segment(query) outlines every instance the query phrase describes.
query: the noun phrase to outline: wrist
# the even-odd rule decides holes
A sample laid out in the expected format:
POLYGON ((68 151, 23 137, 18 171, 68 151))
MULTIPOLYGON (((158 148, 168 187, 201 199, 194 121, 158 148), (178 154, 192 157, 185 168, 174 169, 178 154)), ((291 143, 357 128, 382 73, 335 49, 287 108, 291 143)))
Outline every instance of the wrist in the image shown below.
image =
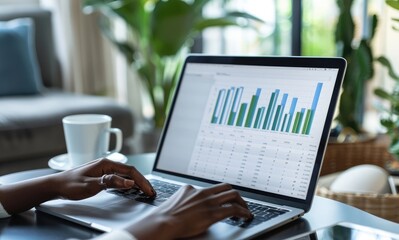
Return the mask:
POLYGON ((161 215, 156 214, 152 214, 134 223, 125 229, 127 231, 132 234, 136 238, 140 240, 143 239, 164 240, 167 239, 174 239, 178 237, 174 230, 176 230, 170 223, 169 218, 161 215))
POLYGON ((44 179, 44 186, 46 187, 45 194, 47 197, 48 195, 48 200, 51 200, 55 199, 60 198, 62 197, 61 192, 63 182, 61 178, 60 180, 60 173, 56 173, 48 176, 44 179))

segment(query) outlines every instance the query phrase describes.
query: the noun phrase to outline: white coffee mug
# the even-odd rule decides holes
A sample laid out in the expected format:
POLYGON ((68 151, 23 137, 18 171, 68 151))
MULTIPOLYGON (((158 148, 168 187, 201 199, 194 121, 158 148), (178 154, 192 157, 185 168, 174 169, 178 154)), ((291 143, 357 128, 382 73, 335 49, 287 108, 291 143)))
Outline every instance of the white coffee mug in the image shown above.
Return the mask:
POLYGON ((117 128, 111 128, 111 123, 112 119, 109 115, 93 114, 81 114, 79 115, 71 115, 63 118, 63 125, 69 160, 72 167, 78 166, 95 159, 120 151, 122 147, 122 131, 117 128), (116 138, 116 145, 114 150, 109 151, 109 142, 111 133, 115 134, 116 138))

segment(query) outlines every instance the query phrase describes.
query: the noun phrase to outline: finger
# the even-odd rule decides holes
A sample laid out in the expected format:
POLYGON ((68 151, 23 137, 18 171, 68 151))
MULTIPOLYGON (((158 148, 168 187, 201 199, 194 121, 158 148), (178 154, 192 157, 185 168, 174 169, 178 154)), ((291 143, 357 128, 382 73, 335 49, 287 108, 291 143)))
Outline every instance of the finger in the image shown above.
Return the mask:
POLYGON ((235 201, 238 203, 242 206, 246 208, 248 208, 247 204, 246 203, 241 197, 238 193, 239 192, 234 191, 231 185, 226 183, 221 183, 212 187, 204 189, 203 193, 211 195, 212 194, 217 194, 225 192, 229 192, 229 194, 224 197, 227 198, 232 197, 235 199, 230 199, 235 201))
POLYGON ((135 167, 111 161, 108 162, 111 162, 108 169, 107 167, 105 174, 111 174, 116 173, 114 174, 130 177, 135 183, 146 195, 151 196, 155 196, 156 194, 155 190, 153 188, 149 182, 135 167))
POLYGON ((251 219, 253 217, 251 213, 248 209, 244 208, 240 205, 234 203, 232 204, 222 206, 219 208, 214 209, 211 214, 212 220, 217 221, 219 221, 229 217, 235 217, 247 219, 251 219))
POLYGON ((120 176, 113 174, 107 174, 98 179, 100 185, 106 188, 110 188, 127 189, 134 187, 135 183, 134 180, 124 178, 120 176))
POLYGON ((220 183, 213 186, 212 187, 204 188, 203 192, 210 195, 212 194, 216 194, 222 192, 227 191, 232 189, 232 186, 228 184, 224 183, 220 183))
POLYGON ((217 205, 222 205, 228 203, 236 203, 240 205, 242 207, 246 209, 248 209, 248 207, 246 203, 242 198, 238 192, 232 189, 231 190, 219 193, 212 197, 211 197, 217 205))

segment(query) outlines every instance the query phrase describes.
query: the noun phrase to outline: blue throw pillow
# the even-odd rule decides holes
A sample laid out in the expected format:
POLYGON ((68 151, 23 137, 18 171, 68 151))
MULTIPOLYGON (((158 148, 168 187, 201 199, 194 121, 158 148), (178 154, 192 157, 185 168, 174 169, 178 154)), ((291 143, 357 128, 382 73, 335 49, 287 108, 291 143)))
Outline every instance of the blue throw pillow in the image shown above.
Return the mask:
POLYGON ((22 18, 0 23, 0 96, 20 95, 33 94, 39 93, 42 87, 42 83, 40 71, 37 60, 34 41, 34 28, 33 21, 28 18, 22 18))

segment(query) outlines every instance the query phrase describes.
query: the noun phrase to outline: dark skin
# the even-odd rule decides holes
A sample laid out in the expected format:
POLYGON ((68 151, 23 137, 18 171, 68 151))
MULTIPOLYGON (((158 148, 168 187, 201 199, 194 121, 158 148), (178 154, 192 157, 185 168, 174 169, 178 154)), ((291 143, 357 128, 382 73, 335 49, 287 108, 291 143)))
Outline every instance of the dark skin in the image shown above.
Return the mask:
MULTIPOLYGON (((30 209, 35 206, 47 201, 60 198, 74 200, 84 199, 92 196, 107 188, 127 189, 136 187, 143 191, 146 195, 154 197, 156 193, 146 178, 134 167, 104 159, 100 159, 88 163, 82 166, 66 171, 42 177, 7 185, 0 186, 0 201, 6 211, 10 214, 16 214, 30 209), (105 186, 101 184, 101 177, 105 174, 104 182, 105 186)), ((234 216, 246 219, 253 218, 245 202, 236 191, 227 184, 219 184, 208 188, 198 189, 188 186, 184 186, 169 199, 144 218, 125 229, 139 239, 169 239, 189 237, 202 233, 214 223, 228 217, 234 216)))

